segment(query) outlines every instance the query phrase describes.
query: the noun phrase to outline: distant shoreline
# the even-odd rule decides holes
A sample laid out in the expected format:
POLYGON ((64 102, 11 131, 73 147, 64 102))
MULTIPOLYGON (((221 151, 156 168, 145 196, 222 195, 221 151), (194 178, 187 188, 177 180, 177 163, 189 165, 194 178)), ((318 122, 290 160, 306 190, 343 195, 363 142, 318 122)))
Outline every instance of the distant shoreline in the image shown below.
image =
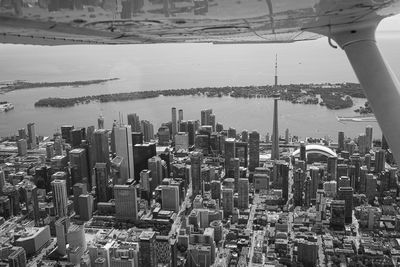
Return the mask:
POLYGON ((325 106, 329 109, 340 109, 352 107, 353 103, 350 97, 365 97, 360 85, 353 83, 343 83, 341 84, 305 84, 269 86, 252 86, 230 87, 211 87, 184 89, 172 89, 130 92, 87 96, 68 98, 57 98, 51 97, 38 100, 35 104, 35 107, 53 107, 62 108, 71 107, 81 104, 87 104, 91 102, 112 102, 136 100, 152 98, 163 96, 177 96, 200 95, 210 97, 217 97, 228 96, 238 98, 262 98, 279 96, 282 100, 289 101, 296 104, 319 104, 325 106), (319 100, 318 95, 321 96, 322 101, 319 100))
POLYGON ((15 81, 10 84, 5 85, 0 87, 0 93, 5 93, 17 90, 48 87, 53 87, 74 86, 83 86, 87 85, 98 84, 111 81, 117 80, 120 78, 111 78, 107 79, 99 79, 82 81, 64 82, 33 82, 19 81, 15 81))

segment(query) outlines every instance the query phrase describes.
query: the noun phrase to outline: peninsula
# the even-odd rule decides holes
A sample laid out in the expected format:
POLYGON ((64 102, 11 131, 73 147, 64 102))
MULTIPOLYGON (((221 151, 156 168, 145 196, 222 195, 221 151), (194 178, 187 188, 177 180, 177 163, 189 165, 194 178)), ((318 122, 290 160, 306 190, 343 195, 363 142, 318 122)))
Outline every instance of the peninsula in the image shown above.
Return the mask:
POLYGON ((32 82, 20 81, 20 80, 5 84, 6 85, 0 86, 0 93, 5 93, 10 92, 16 90, 47 87, 53 87, 74 86, 83 86, 87 85, 98 84, 115 80, 118 80, 118 78, 112 78, 108 79, 99 79, 82 81, 62 82, 32 82))
POLYGON ((349 83, 341 84, 296 84, 273 86, 253 86, 231 87, 213 87, 182 89, 171 89, 143 91, 109 94, 85 96, 72 98, 55 98, 51 97, 38 100, 35 104, 35 107, 70 107, 80 104, 87 104, 94 101, 101 102, 107 102, 126 101, 153 98, 161 96, 186 96, 190 95, 194 96, 219 97, 226 96, 240 98, 262 98, 279 96, 282 100, 291 101, 292 103, 309 104, 316 104, 320 103, 330 109, 339 109, 352 107, 353 103, 350 97, 365 97, 359 84, 349 83), (320 95, 322 102, 318 99, 320 95))

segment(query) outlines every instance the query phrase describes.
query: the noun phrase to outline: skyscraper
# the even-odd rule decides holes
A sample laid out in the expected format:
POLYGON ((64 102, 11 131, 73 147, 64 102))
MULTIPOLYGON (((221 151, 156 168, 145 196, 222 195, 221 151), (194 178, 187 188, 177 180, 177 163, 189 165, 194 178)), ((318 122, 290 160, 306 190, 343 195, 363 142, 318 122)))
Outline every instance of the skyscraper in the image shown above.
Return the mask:
POLYGON ((339 133, 338 131, 338 152, 340 152, 344 150, 344 132, 340 131, 339 133))
POLYGON ((202 160, 203 162, 203 157, 202 153, 198 152, 193 152, 190 154, 191 166, 192 188, 192 196, 194 197, 202 192, 201 170, 202 160))
POLYGON ((181 109, 179 109, 178 114, 178 121, 183 121, 183 110, 181 109))
POLYGON ((128 123, 131 127, 131 132, 141 132, 141 123, 138 115, 134 113, 127 115, 128 121, 128 123))
POLYGON ((327 165, 327 171, 328 177, 327 177, 329 181, 332 180, 336 180, 337 174, 337 157, 334 157, 332 156, 328 158, 327 165))
POLYGON ((187 127, 188 129, 187 128, 188 132, 187 130, 189 137, 188 137, 189 139, 189 146, 190 146, 194 145, 195 141, 195 136, 196 128, 195 121, 191 120, 189 120, 188 123, 187 127))
POLYGON ((67 190, 66 181, 64 180, 60 180, 56 179, 51 182, 53 194, 53 201, 56 214, 57 218, 59 218, 67 216, 67 207, 68 201, 67 190))
POLYGON ((64 139, 66 143, 70 144, 71 142, 71 132, 74 128, 74 126, 72 125, 65 125, 61 126, 61 135, 62 139, 64 139))
POLYGON ((35 128, 35 124, 33 123, 29 123, 27 124, 28 134, 28 148, 32 149, 36 149, 37 148, 36 133, 35 128))
POLYGON ((8 263, 9 267, 25 267, 27 264, 26 253, 23 247, 13 247, 8 257, 8 263))
POLYGON ((127 125, 123 126, 118 126, 113 128, 114 134, 115 149, 116 155, 121 157, 124 159, 122 163, 121 169, 121 173, 122 183, 123 184, 130 178, 134 178, 134 172, 133 151, 132 142, 131 127, 127 125))
POLYGON ((234 193, 233 189, 229 188, 223 188, 222 191, 222 196, 224 217, 226 218, 233 214, 234 203, 233 198, 233 193, 234 193))
POLYGON ((385 150, 381 149, 375 153, 375 173, 380 173, 380 172, 385 170, 385 160, 386 162, 385 155, 385 150))
POLYGON ((177 131, 177 119, 176 108, 174 107, 172 107, 171 112, 172 118, 171 122, 172 120, 172 138, 176 135, 177 131))
POLYGON ((109 200, 108 189, 108 179, 109 181, 107 167, 106 163, 96 163, 94 168, 96 191, 97 202, 106 202, 109 200))
POLYGON ((135 179, 139 179, 140 172, 145 169, 148 169, 148 159, 156 155, 156 144, 154 143, 146 143, 142 144, 136 144, 133 148, 134 163, 134 167, 135 179))
POLYGON ((93 135, 93 143, 92 147, 93 151, 93 159, 92 164, 98 163, 100 162, 105 163, 107 164, 107 168, 109 168, 110 164, 109 153, 108 132, 106 130, 102 129, 98 129, 97 131, 96 129, 93 135))
POLYGON ((163 184, 161 193, 162 203, 162 208, 166 210, 170 210, 176 212, 180 211, 179 210, 179 187, 174 185, 164 185, 163 184))
POLYGON ((367 148, 369 151, 372 147, 373 135, 373 130, 372 126, 367 126, 365 130, 365 133, 367 141, 367 148))
POLYGON ((259 167, 259 150, 260 136, 258 132, 256 131, 252 131, 249 135, 249 171, 252 172, 254 171, 256 167, 259 167))
POLYGON ((151 190, 154 190, 157 186, 161 184, 163 178, 162 169, 162 165, 161 158, 157 156, 155 156, 148 159, 148 170, 152 171, 151 172, 151 179, 152 177, 151 186, 151 190))
POLYGON ((89 169, 87 164, 88 162, 86 155, 87 156, 85 149, 79 148, 75 148, 77 149, 74 149, 69 152, 69 156, 71 171, 72 180, 72 184, 79 183, 83 183, 87 184, 88 188, 91 188, 91 179, 89 169))
POLYGON ((145 142, 149 142, 154 139, 154 127, 152 123, 147 120, 142 120, 141 123, 141 131, 143 134, 143 138, 145 142))
POLYGON ((144 231, 140 234, 139 239, 139 253, 140 257, 139 262, 140 266, 152 267, 156 267, 157 265, 157 259, 155 239, 156 239, 156 233, 152 231, 144 231))
POLYGON ((249 183, 248 179, 244 178, 240 178, 238 181, 238 208, 241 209, 247 209, 249 206, 249 183))
POLYGON ((211 125, 210 122, 210 116, 212 113, 212 109, 205 109, 207 110, 202 110, 201 113, 201 125, 211 125))
POLYGON ((278 99, 274 99, 274 108, 273 127, 273 133, 272 138, 273 138, 272 142, 271 159, 274 160, 279 160, 279 139, 278 120, 278 99))
POLYGON ((137 212, 138 214, 137 201, 137 197, 136 188, 131 185, 114 185, 114 193, 115 203, 116 217, 122 219, 126 219, 131 221, 135 221, 138 219, 137 212))
POLYGON ((345 222, 347 223, 351 223, 352 221, 353 201, 353 188, 351 187, 340 187, 338 191, 338 198, 341 200, 345 200, 345 222))
POLYGON ((235 144, 236 140, 233 138, 227 138, 225 141, 224 147, 225 159, 225 172, 227 175, 232 168, 231 165, 231 159, 234 158, 235 158, 235 144))

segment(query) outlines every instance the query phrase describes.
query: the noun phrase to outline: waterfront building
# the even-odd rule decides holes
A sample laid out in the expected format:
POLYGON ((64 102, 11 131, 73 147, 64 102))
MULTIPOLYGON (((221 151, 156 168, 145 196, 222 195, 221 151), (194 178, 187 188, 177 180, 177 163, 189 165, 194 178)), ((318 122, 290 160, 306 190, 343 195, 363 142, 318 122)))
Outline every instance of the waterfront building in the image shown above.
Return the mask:
POLYGON ((35 123, 29 123, 27 124, 28 134, 28 141, 27 139, 28 144, 28 148, 31 149, 36 149, 37 147, 36 133, 35 128, 35 123))
POLYGON ((172 130, 171 135, 172 133, 172 137, 173 139, 177 132, 177 117, 176 108, 174 107, 173 106, 171 110, 172 116, 172 130))
POLYGON ((71 132, 74 128, 74 126, 72 125, 65 125, 61 126, 61 135, 62 139, 64 139, 66 143, 70 144, 71 142, 71 132))

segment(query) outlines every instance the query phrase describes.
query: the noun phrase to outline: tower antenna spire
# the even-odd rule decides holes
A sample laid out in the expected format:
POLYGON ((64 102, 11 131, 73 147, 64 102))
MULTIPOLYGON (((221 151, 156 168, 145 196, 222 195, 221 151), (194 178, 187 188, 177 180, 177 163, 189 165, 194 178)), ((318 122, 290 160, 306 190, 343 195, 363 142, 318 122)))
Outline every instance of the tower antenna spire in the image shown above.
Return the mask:
POLYGON ((276 53, 275 58, 275 86, 278 86, 278 58, 276 53))

